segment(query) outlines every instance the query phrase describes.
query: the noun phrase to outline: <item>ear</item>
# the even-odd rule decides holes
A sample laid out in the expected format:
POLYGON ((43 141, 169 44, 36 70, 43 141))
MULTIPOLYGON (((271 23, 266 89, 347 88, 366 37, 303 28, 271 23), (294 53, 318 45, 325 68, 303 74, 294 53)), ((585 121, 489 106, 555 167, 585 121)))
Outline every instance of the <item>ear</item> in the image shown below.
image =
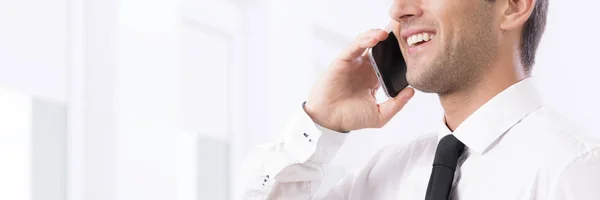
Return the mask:
POLYGON ((537 0, 506 0, 506 4, 504 8, 505 9, 503 13, 503 19, 500 28, 503 30, 510 30, 518 28, 524 25, 529 18, 535 6, 537 0))

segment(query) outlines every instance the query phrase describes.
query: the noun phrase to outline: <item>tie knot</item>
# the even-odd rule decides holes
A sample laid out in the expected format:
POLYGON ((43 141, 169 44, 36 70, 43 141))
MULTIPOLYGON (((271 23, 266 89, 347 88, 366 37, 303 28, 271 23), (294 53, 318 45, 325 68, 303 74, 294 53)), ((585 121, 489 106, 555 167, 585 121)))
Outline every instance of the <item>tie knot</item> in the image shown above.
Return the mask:
POLYGON ((457 168, 458 159, 462 153, 465 147, 465 145, 461 142, 454 136, 454 135, 450 134, 443 137, 440 141, 437 147, 434 160, 433 165, 443 165, 453 170, 457 168))

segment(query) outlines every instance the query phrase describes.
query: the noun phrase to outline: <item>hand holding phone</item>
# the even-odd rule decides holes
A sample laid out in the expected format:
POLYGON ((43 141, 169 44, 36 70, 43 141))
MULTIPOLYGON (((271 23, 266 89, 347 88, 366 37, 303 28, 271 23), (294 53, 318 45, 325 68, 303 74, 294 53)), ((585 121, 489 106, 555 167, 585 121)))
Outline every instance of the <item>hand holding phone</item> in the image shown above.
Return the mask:
POLYGON ((406 77, 407 66, 401 52, 398 41, 394 34, 390 31, 387 38, 368 50, 370 60, 380 83, 381 87, 385 92, 388 97, 395 97, 400 91, 408 86, 408 83, 406 77))
MULTIPOLYGON (((392 66, 387 64, 377 63, 379 67, 375 68, 371 65, 369 57, 364 51, 388 39, 388 32, 380 29, 373 29, 357 37, 354 42, 331 63, 328 69, 314 86, 304 107, 306 112, 314 122, 326 128, 340 132, 356 130, 364 128, 379 128, 385 125, 407 102, 413 95, 415 91, 411 88, 402 89, 402 84, 394 86, 394 79, 387 76, 388 72, 383 70, 382 66, 392 66), (379 71, 391 84, 387 91, 394 91, 393 98, 379 104, 375 98, 375 93, 381 82, 377 77, 375 71, 379 71)), ((374 48, 372 52, 374 57, 378 58, 378 48, 374 48)), ((400 53, 395 56, 402 57, 400 53)), ((394 70, 396 68, 388 68, 394 70)))

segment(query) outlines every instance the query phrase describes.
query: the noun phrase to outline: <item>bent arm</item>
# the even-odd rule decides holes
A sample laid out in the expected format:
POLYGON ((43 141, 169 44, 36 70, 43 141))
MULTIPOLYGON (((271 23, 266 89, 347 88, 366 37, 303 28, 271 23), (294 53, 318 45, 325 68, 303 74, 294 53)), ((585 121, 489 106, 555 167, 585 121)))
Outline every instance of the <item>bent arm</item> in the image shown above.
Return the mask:
MULTIPOLYGON (((300 110, 294 117, 279 138, 276 143, 261 145, 257 146, 246 158, 242 167, 242 176, 240 182, 242 190, 239 195, 243 199, 312 199, 317 190, 324 175, 324 166, 332 160, 341 146, 342 146, 347 135, 343 133, 336 132, 316 125, 304 111, 300 110)), ((328 199, 336 199, 330 196, 328 199)))

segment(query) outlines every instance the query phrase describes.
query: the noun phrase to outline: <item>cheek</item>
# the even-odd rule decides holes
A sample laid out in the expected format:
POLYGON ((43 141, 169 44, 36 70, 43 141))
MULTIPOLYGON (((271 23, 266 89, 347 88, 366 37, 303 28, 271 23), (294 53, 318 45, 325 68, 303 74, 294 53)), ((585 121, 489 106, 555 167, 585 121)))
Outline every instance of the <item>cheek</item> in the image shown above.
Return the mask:
POLYGON ((483 1, 485 0, 462 0, 458 1, 438 0, 424 0, 424 6, 426 6, 428 11, 434 17, 438 24, 438 30, 440 35, 442 39, 447 41, 453 38, 460 38, 458 32, 463 31, 467 31, 471 24, 469 23, 472 19, 469 13, 477 10, 477 2, 483 1))
POLYGON ((440 44, 444 43, 444 40, 447 40, 451 33, 456 22, 455 18, 456 18, 457 13, 452 2, 456 1, 438 0, 424 0, 424 6, 429 14, 433 17, 437 24, 437 31, 436 35, 440 40, 440 44))
POLYGON ((451 18, 452 17, 460 13, 460 9, 457 9, 457 2, 462 2, 460 1, 459 1, 437 0, 424 0, 422 4, 424 8, 430 15, 434 16, 438 22, 445 21, 445 19, 451 18))

